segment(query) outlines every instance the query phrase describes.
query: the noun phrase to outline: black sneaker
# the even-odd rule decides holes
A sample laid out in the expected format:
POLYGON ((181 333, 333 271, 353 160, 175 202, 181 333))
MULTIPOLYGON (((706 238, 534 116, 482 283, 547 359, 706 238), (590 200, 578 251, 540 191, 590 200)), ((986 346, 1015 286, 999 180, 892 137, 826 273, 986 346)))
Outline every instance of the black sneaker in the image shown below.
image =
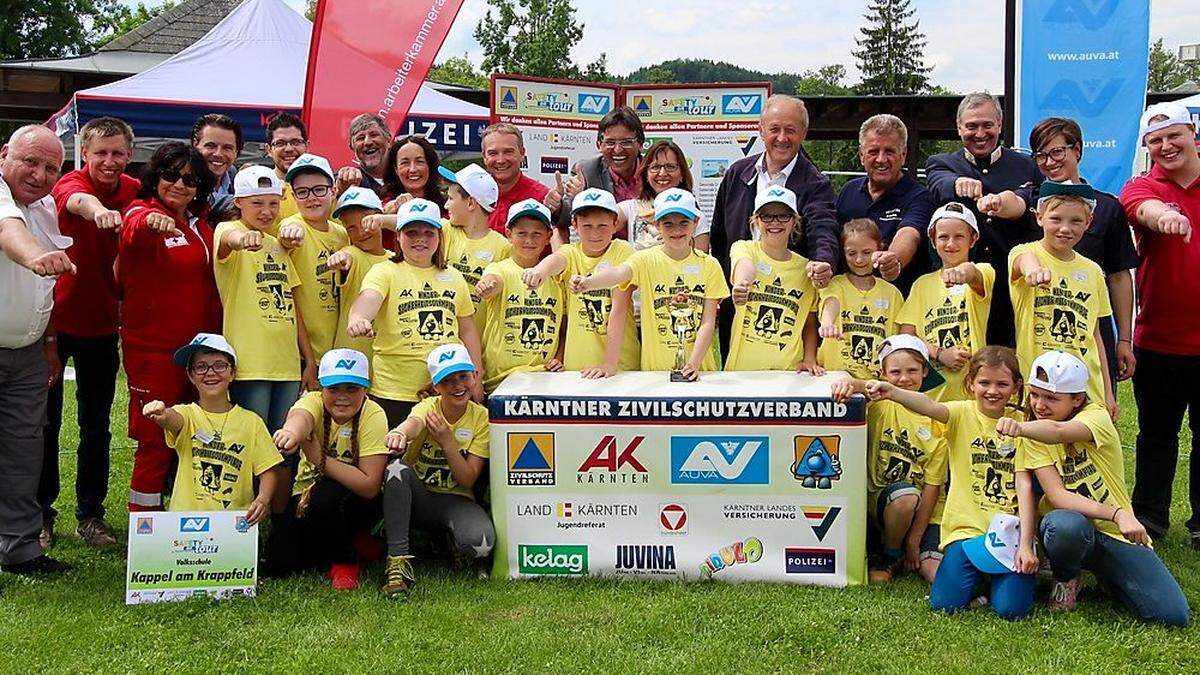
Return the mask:
POLYGON ((72 569, 71 565, 44 555, 42 555, 24 562, 2 566, 2 570, 7 573, 29 576, 49 576, 61 574, 68 572, 72 569))
POLYGON ((885 584, 891 581, 899 566, 900 560, 891 558, 883 554, 875 554, 869 557, 868 572, 868 580, 870 584, 885 584))

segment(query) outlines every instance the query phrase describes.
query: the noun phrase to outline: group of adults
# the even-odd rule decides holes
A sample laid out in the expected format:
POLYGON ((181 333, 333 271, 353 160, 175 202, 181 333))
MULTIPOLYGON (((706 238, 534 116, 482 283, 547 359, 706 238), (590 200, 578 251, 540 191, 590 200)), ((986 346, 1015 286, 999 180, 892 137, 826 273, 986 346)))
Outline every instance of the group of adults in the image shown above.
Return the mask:
MULTIPOLYGON (((243 129, 227 115, 209 114, 196 121, 190 143, 166 143, 153 154, 139 181, 124 173, 132 158, 133 134, 126 123, 110 118, 90 122, 80 137, 84 166, 60 177, 64 147, 48 128, 36 125, 19 128, 0 151, 0 478, 0 561, 5 571, 28 574, 60 571, 64 565, 44 554, 54 542, 64 363, 74 363, 79 430, 76 479, 77 534, 97 548, 117 542, 103 510, 109 484, 110 423, 118 371, 123 360, 130 392, 130 433, 140 453, 162 457, 162 433, 136 413, 150 397, 183 399, 187 384, 169 356, 197 332, 219 332, 220 312, 212 272, 212 227, 229 215, 235 166, 244 145, 243 129)), ((927 159, 925 186, 906 170, 910 143, 904 121, 886 113, 866 119, 859 132, 859 157, 865 174, 836 189, 803 149, 810 120, 802 100, 778 94, 767 99, 758 125, 764 150, 733 163, 722 178, 712 218, 697 229, 696 247, 710 251, 728 272, 731 245, 753 237, 749 223, 756 194, 774 185, 795 192, 804 233, 794 247, 809 259, 808 275, 821 286, 841 268, 840 224, 865 216, 878 224, 886 248, 874 260, 878 273, 904 290, 936 264, 925 232, 931 215, 941 205, 955 200, 975 212, 982 231, 975 258, 1005 270, 1010 249, 1041 236, 1030 211, 1041 179, 1079 182, 1084 140, 1078 123, 1057 117, 1041 121, 1030 135, 1031 156, 1001 146, 1002 108, 989 93, 971 93, 959 105, 956 123, 963 147, 927 159)), ((1151 125, 1143 138, 1154 167, 1128 184, 1121 199, 1102 193, 1093 223, 1077 249, 1106 271, 1115 321, 1106 345, 1115 378, 1133 378, 1139 417, 1134 509, 1154 537, 1166 532, 1182 419, 1190 407, 1193 439, 1190 533, 1200 543, 1200 341, 1200 265, 1200 238, 1181 237, 1200 216, 1200 161, 1187 111, 1167 105, 1147 118, 1151 125), (1132 269, 1138 285, 1136 325, 1132 269)), ((610 190, 621 204, 621 235, 642 249, 660 242, 649 208, 656 194, 672 187, 693 188, 688 159, 677 145, 666 139, 649 146, 635 111, 622 106, 600 121, 596 154, 549 187, 527 176, 522 133, 510 124, 492 124, 481 136, 483 164, 500 189, 490 225, 502 233, 509 205, 533 197, 555 213, 556 239, 569 240, 570 202, 585 187, 610 190)), ((413 196, 444 204, 437 152, 423 136, 393 137, 383 118, 366 113, 351 120, 346 137, 357 161, 337 171, 336 191, 356 184, 378 193, 390 211, 413 196)), ((293 114, 278 114, 266 126, 266 155, 280 177, 308 147, 307 129, 293 114)), ((160 508, 169 466, 159 461, 136 461, 129 496, 130 510, 160 508)), ((988 343, 1014 344, 1007 284, 995 285, 988 343)), ((297 211, 289 189, 281 207, 281 218, 297 211)), ((731 311, 721 321, 722 344, 728 341, 731 311)))

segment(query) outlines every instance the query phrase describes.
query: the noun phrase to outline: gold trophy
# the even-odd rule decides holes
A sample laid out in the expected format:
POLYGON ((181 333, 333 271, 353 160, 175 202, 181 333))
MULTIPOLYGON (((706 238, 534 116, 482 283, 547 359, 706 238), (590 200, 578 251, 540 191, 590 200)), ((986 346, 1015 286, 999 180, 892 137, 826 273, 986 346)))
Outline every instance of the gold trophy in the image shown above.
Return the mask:
POLYGON ((670 313, 674 330, 678 339, 678 345, 676 350, 674 367, 670 374, 670 382, 686 382, 690 381, 682 371, 687 363, 687 344, 686 337, 691 327, 693 312, 693 305, 691 297, 686 293, 680 292, 673 295, 670 307, 670 313))

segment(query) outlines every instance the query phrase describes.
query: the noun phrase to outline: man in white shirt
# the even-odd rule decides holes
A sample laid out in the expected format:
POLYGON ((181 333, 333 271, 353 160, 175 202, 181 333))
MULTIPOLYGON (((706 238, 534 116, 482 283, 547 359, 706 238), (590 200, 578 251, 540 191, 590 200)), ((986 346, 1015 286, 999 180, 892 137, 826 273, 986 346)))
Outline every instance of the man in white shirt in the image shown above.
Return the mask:
POLYGON ((51 373, 58 373, 58 363, 48 363, 51 354, 57 362, 52 336, 45 335, 53 304, 54 276, 75 271, 65 251, 72 241, 58 232, 55 203, 49 193, 60 175, 64 152, 61 142, 48 128, 36 124, 17 129, 0 151, 0 259, 0 567, 6 572, 27 575, 43 575, 65 572, 70 566, 46 556, 38 540, 43 518, 36 497, 41 468, 46 401, 51 373))

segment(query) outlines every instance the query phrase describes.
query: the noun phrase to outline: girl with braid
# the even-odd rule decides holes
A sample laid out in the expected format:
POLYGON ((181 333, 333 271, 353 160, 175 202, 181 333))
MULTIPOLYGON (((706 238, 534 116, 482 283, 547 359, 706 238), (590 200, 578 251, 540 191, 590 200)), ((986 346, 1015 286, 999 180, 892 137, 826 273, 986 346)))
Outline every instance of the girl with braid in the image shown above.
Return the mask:
POLYGON ((285 425, 274 434, 274 442, 283 454, 301 453, 298 472, 285 513, 273 515, 272 536, 266 547, 263 574, 275 576, 310 569, 326 569, 335 590, 352 590, 359 585, 359 538, 381 518, 380 489, 389 451, 383 442, 388 431, 385 413, 378 404, 367 399, 369 361, 363 353, 348 349, 333 349, 321 358, 318 379, 322 390, 307 393, 290 409, 285 425))

